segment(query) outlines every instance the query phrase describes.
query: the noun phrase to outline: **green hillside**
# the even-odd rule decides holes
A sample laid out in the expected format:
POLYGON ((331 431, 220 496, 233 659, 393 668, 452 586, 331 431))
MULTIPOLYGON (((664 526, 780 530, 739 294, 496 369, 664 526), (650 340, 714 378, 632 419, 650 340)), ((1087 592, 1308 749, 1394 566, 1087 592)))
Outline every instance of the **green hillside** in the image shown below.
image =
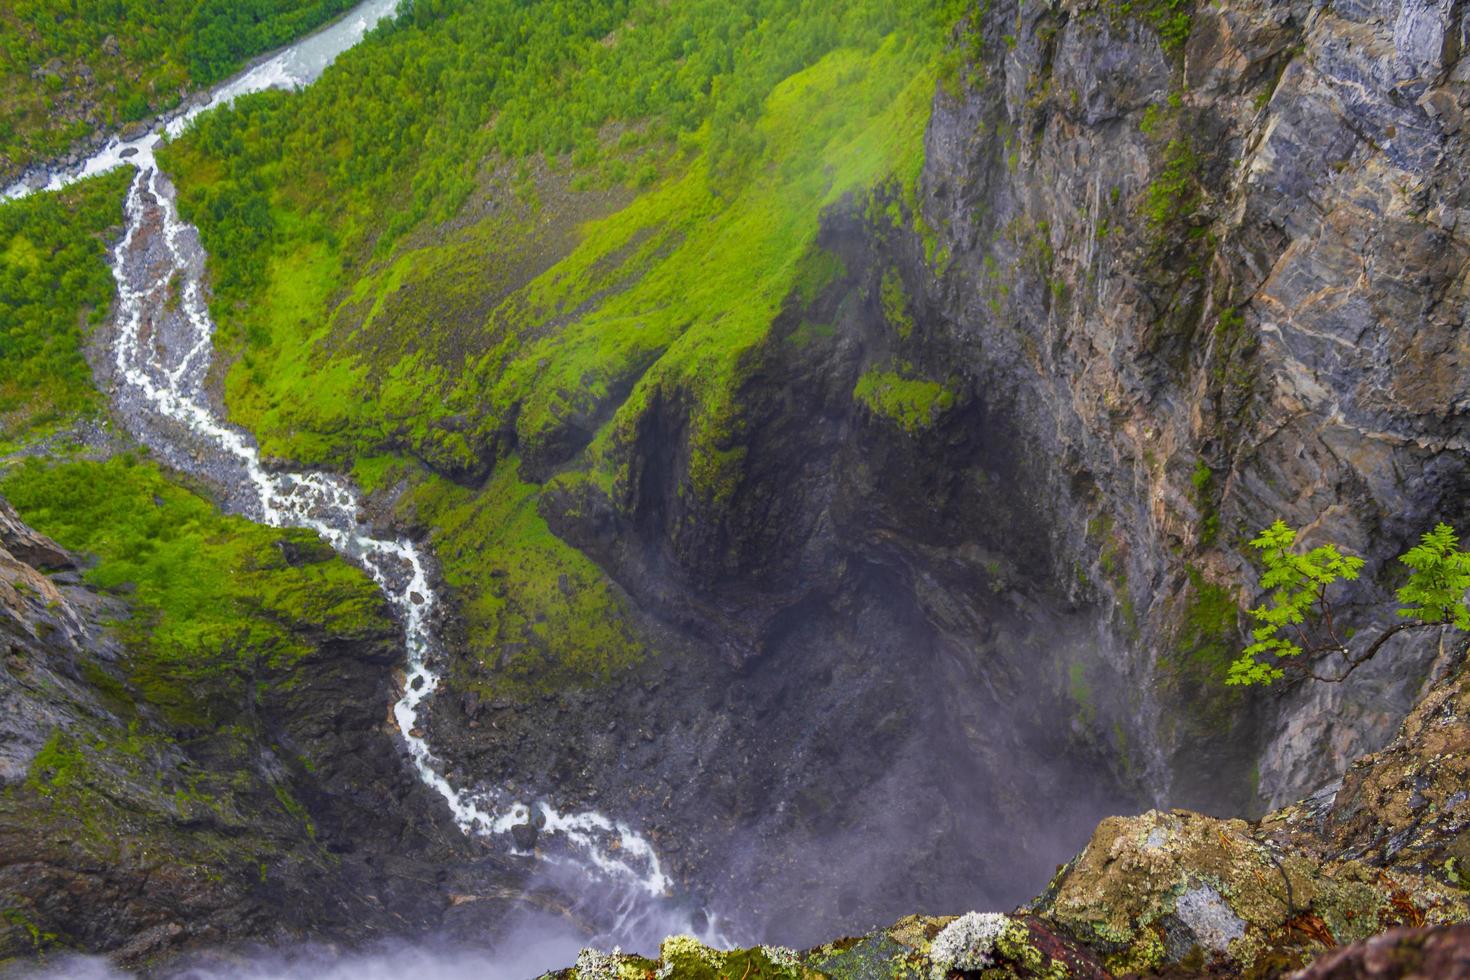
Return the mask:
MULTIPOLYGON (((638 655, 613 594, 591 563, 547 531, 534 504, 548 473, 612 484, 618 477, 619 445, 654 400, 688 405, 694 492, 717 500, 733 486, 743 459, 737 389, 787 297, 810 294, 841 267, 814 244, 824 207, 878 189, 899 200, 914 187, 936 80, 955 64, 947 53, 957 8, 925 1, 824 3, 768 0, 753 5, 494 1, 421 3, 301 94, 264 93, 204 119, 161 157, 210 252, 222 351, 234 360, 225 385, 231 417, 257 433, 268 455, 348 469, 372 486, 408 474, 415 515, 429 525, 471 620, 469 635, 484 658, 508 642, 525 652, 502 669, 501 678, 592 678, 638 655), (573 602, 552 586, 566 575, 580 584, 573 602)), ((895 204, 893 220, 914 220, 895 204)))

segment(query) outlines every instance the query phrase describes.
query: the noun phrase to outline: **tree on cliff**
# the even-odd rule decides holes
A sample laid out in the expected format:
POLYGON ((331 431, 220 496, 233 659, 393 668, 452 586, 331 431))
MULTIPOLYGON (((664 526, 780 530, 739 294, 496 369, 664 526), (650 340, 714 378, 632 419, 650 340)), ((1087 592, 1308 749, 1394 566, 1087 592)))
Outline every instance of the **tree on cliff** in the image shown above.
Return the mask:
POLYGON ((1398 559, 1412 571, 1397 592, 1400 620, 1363 643, 1350 645, 1357 632, 1338 623, 1329 590, 1337 581, 1356 581, 1365 561, 1329 543, 1300 554, 1295 549, 1299 533, 1279 519, 1251 542, 1266 567, 1260 585, 1270 591, 1266 602, 1249 612, 1257 625, 1252 632, 1253 641, 1229 667, 1227 685, 1267 685, 1282 677, 1292 665, 1314 679, 1338 683, 1375 656, 1391 638, 1404 632, 1447 627, 1470 633, 1470 604, 1465 599, 1470 586, 1470 552, 1460 549, 1455 529, 1443 522, 1421 537, 1421 542, 1398 559), (1320 674, 1313 668, 1326 663, 1339 664, 1336 673, 1320 674))

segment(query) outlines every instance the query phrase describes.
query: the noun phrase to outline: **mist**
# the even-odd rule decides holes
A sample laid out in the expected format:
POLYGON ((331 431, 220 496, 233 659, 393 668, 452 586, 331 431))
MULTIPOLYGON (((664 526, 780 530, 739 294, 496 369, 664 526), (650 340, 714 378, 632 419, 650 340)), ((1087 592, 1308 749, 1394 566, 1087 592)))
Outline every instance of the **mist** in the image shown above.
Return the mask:
MULTIPOLYGON (((405 976, 419 980, 523 980, 570 965, 589 939, 568 923, 549 915, 525 918, 505 932, 490 948, 474 948, 450 939, 427 937, 412 941, 391 939, 362 950, 347 951, 324 944, 305 943, 287 948, 252 948, 190 955, 157 975, 175 980, 402 980, 405 976)), ((27 980, 121 980, 135 976, 98 957, 51 957, 35 969, 19 974, 27 980)))

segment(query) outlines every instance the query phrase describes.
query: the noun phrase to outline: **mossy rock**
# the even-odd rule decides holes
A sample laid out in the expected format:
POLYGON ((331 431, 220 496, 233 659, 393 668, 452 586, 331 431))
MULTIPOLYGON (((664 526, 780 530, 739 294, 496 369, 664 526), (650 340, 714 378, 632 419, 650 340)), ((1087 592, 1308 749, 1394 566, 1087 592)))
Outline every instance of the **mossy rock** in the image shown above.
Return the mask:
POLYGON ((1185 811, 1151 811, 1137 817, 1104 819, 1083 851, 1061 874, 1034 910, 1068 935, 1101 953, 1111 972, 1147 972, 1187 964, 1249 975, 1266 967, 1301 966, 1322 951, 1340 943, 1356 941, 1392 925, 1458 921, 1470 914, 1464 893, 1415 875, 1386 871, 1353 861, 1320 863, 1304 853, 1281 852, 1251 824, 1240 820, 1221 820, 1185 811))

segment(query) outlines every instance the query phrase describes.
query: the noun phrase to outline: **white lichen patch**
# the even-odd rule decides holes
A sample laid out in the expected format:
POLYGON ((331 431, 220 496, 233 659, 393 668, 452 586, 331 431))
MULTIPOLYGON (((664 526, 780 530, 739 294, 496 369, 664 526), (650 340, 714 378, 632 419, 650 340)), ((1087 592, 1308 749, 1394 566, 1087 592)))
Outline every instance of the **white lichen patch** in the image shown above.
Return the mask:
POLYGON ((933 967, 932 973, 936 980, 945 976, 952 970, 980 970, 994 965, 996 944, 1006 932, 1010 924, 1010 918, 1004 914, 971 912, 952 921, 931 941, 929 954, 933 967))
POLYGON ((798 954, 790 948, 779 946, 761 945, 758 949, 771 965, 782 971, 798 972, 801 966, 798 954))
POLYGON ((1202 947, 1214 952, 1226 952, 1230 942, 1242 937, 1245 932, 1245 921, 1236 914, 1218 891, 1207 884, 1202 884, 1185 891, 1177 900, 1175 914, 1188 927, 1202 947))
POLYGON ((621 950, 616 946, 610 954, 588 947, 580 951, 574 965, 578 980, 619 980, 621 957, 621 950))

